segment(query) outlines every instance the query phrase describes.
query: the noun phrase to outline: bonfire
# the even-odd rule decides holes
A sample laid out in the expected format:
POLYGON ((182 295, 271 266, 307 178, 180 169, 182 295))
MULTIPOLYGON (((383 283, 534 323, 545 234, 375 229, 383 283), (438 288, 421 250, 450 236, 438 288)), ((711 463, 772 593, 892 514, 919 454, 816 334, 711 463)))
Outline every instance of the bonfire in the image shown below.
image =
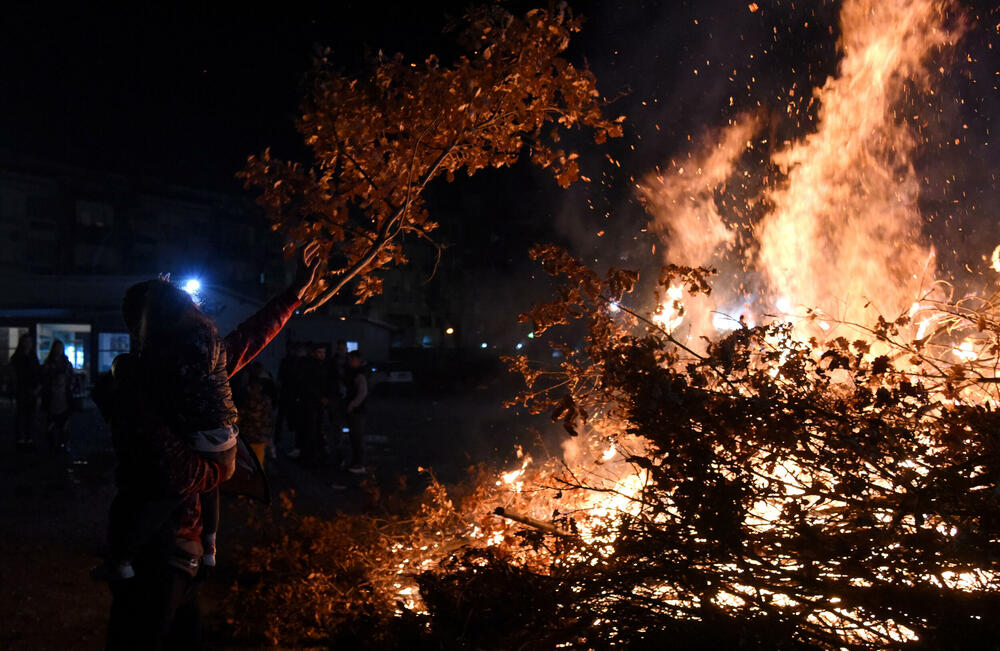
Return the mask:
MULTIPOLYGON (((914 127, 895 113, 903 93, 931 90, 939 62, 961 39, 963 25, 951 3, 928 0, 845 0, 841 9, 840 70, 815 92, 816 130, 768 154, 781 179, 757 193, 732 190, 761 127, 759 116, 743 116, 693 150, 642 180, 638 190, 665 245, 655 288, 643 284, 649 269, 594 271, 557 247, 537 247, 532 254, 550 274, 565 280, 558 296, 521 317, 561 354, 541 364, 521 355, 507 362, 526 379, 526 390, 513 401, 561 422, 566 436, 558 454, 517 449, 517 465, 494 472, 484 469, 462 488, 435 483, 414 514, 372 526, 353 567, 363 575, 363 594, 324 596, 341 621, 345 599, 388 621, 407 622, 409 635, 461 640, 479 648, 594 648, 671 645, 681 648, 944 648, 997 639, 1000 602, 1000 420, 999 416, 1000 296, 940 281, 933 249, 920 241, 919 183, 911 160, 920 143, 914 127)), ((346 523, 313 523, 315 537, 333 541, 346 523)), ((298 607, 315 580, 286 594, 298 607)), ((316 560, 317 549, 296 551, 316 560)))

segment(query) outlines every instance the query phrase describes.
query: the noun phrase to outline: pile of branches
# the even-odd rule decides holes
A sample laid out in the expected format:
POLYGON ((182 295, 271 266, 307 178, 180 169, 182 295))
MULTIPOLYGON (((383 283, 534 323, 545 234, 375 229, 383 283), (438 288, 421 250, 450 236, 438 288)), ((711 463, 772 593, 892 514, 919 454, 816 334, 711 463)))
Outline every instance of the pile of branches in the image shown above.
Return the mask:
MULTIPOLYGON (((638 275, 616 269, 601 277, 558 248, 544 246, 533 253, 549 273, 566 281, 558 298, 525 315, 539 334, 556 325, 585 324, 583 339, 558 343, 566 358, 557 366, 542 366, 522 357, 510 361, 528 381, 522 401, 537 412, 548 411, 583 438, 594 423, 645 443, 639 448, 618 447, 644 484, 615 519, 611 545, 588 544, 572 532, 577 515, 554 513, 551 524, 564 526, 568 535, 556 536, 539 527, 531 564, 502 548, 469 549, 421 578, 422 594, 436 631, 478 648, 669 646, 680 648, 991 648, 1000 637, 1000 566, 1000 418, 994 408, 998 326, 991 303, 938 305, 934 329, 915 340, 909 314, 865 328, 842 323, 838 330, 858 337, 802 338, 803 326, 785 322, 738 329, 698 353, 626 307, 638 275), (962 336, 976 335, 976 355, 950 355, 962 336)), ((546 480, 556 502, 598 488, 567 468, 546 480)), ((708 270, 667 267, 660 281, 664 289, 681 281, 691 293, 708 292, 708 270)))
MULTIPOLYGON (((454 507, 444 487, 431 474, 427 488, 415 498, 403 492, 383 497, 375 487, 368 486, 369 507, 362 513, 339 514, 333 518, 300 514, 290 493, 281 494, 280 505, 248 523, 257 534, 257 544, 244 555, 224 604, 230 636, 247 644, 291 647, 325 645, 348 648, 396 648, 405 640, 408 648, 421 648, 427 631, 413 599, 419 599, 414 577, 420 570, 421 551, 456 540, 465 523, 456 519, 454 507)), ((439 556, 455 549, 442 548, 439 556)))
MULTIPOLYGON (((549 273, 564 280, 558 297, 523 316, 562 353, 557 364, 509 359, 527 382, 519 403, 560 420, 578 450, 615 452, 590 465, 556 455, 518 478, 522 490, 484 470, 453 496, 435 481, 415 504, 391 510, 395 515, 350 515, 331 520, 282 516, 262 527, 274 535, 252 553, 231 601, 241 633, 283 645, 321 642, 364 648, 680 648, 885 649, 992 648, 1000 635, 1000 488, 1000 422, 995 372, 1000 331, 994 299, 933 305, 918 328, 909 313, 868 327, 850 323, 811 329, 819 314, 738 329, 696 350, 628 308, 638 274, 616 269, 601 276, 556 247, 541 247, 532 252, 549 273), (600 481, 601 473, 627 481, 600 481)), ((663 289, 683 283, 690 294, 710 292, 708 269, 664 268, 663 289)))

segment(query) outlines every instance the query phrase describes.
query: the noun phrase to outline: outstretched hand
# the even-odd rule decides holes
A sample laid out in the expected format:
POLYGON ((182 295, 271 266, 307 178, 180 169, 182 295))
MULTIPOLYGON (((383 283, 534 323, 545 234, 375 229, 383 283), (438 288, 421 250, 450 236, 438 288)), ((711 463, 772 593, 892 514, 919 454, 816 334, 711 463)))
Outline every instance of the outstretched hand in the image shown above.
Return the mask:
POLYGON ((297 298, 301 300, 305 297, 312 286, 318 279, 320 258, 319 251, 319 243, 314 241, 300 248, 297 263, 297 267, 295 277, 293 281, 292 288, 295 293, 297 298))

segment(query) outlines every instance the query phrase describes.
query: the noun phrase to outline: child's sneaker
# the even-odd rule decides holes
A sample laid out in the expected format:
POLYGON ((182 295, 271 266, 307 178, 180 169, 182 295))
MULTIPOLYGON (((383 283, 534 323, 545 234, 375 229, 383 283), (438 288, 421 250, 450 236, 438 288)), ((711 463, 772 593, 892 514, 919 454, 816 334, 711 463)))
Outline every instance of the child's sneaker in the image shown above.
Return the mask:
POLYGON ((131 579, 136 575, 130 562, 126 561, 119 562, 105 561, 91 570, 90 577, 96 581, 108 582, 131 579))
POLYGON ((203 539, 204 552, 201 561, 201 565, 208 567, 216 567, 216 546, 215 542, 216 538, 215 534, 208 534, 203 539))

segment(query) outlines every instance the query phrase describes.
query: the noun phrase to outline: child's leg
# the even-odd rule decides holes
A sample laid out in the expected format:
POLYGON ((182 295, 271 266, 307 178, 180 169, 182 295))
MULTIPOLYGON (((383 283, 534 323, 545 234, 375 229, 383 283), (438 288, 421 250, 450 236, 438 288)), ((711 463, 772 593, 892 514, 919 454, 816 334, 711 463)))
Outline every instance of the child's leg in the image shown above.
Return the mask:
POLYGON ((203 527, 202 534, 202 541, 204 549, 203 564, 209 566, 215 566, 216 544, 216 535, 218 530, 220 511, 220 500, 219 489, 200 494, 203 527))

